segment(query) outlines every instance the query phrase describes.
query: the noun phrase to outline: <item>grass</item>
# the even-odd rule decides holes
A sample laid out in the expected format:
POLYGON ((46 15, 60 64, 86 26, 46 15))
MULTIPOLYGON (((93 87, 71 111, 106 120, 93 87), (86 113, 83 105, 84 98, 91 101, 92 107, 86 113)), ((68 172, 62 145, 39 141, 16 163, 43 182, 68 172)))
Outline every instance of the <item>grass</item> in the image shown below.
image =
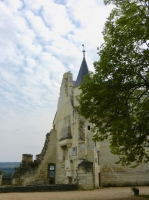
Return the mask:
POLYGON ((138 195, 138 197, 149 198, 149 195, 143 194, 142 195, 138 195))

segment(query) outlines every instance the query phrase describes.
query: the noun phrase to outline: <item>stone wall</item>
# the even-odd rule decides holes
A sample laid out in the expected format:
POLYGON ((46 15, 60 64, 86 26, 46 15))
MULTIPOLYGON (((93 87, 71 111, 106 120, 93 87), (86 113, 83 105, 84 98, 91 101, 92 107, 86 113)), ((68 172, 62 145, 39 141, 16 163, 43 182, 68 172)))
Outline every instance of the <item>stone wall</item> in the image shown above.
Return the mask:
POLYGON ((33 155, 29 154, 23 154, 22 157, 22 163, 25 162, 29 163, 33 162, 33 155))
POLYGON ((48 169, 49 164, 51 163, 56 164, 56 131, 53 129, 46 137, 46 139, 44 147, 41 153, 37 156, 37 160, 34 160, 34 162, 25 162, 25 161, 21 163, 19 168, 16 168, 12 178, 12 184, 15 185, 22 185, 41 184, 49 184, 48 169))
POLYGON ((100 143, 100 157, 101 177, 101 182, 102 186, 118 186, 137 185, 149 185, 149 163, 143 163, 139 165, 139 166, 135 168, 131 168, 128 166, 122 166, 119 164, 115 164, 116 161, 118 161, 118 156, 114 155, 110 153, 109 145, 109 141, 107 140, 106 140, 100 143))
POLYGON ((83 160, 78 166, 77 177, 78 175, 77 179, 78 177, 78 187, 81 189, 93 189, 94 187, 93 172, 93 163, 86 160, 83 160))

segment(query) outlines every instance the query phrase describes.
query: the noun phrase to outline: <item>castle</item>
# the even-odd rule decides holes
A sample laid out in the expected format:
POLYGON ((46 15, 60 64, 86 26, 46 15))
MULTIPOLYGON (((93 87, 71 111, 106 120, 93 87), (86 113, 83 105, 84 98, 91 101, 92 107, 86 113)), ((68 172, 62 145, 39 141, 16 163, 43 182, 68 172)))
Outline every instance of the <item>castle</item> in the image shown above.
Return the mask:
POLYGON ((19 168, 16 168, 12 178, 12 184, 17 185, 46 184, 78 184, 79 187, 83 189, 91 189, 103 186, 122 185, 145 185, 149 184, 149 164, 142 163, 134 169, 124 166, 126 167, 114 163, 118 160, 117 156, 110 153, 108 140, 101 142, 93 142, 92 138, 94 133, 90 130, 94 124, 90 124, 88 120, 78 114, 76 107, 78 104, 76 97, 81 93, 79 87, 82 82, 84 76, 89 72, 85 57, 85 52, 83 49, 83 58, 79 72, 76 81, 73 81, 72 73, 68 72, 63 75, 57 109, 53 122, 53 129, 46 136, 44 147, 39 155, 38 154, 33 162, 33 156, 29 154, 22 154, 22 161, 19 168))

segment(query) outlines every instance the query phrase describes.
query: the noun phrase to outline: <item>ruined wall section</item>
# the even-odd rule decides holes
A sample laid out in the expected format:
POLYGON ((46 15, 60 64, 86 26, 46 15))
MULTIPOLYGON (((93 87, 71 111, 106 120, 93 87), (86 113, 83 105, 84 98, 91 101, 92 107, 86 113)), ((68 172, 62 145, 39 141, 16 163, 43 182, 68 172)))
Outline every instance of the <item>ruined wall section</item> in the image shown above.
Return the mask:
POLYGON ((47 134, 44 148, 42 149, 45 149, 41 152, 40 156, 37 156, 37 160, 34 160, 34 162, 26 162, 24 161, 21 163, 19 168, 16 168, 12 178, 12 184, 17 185, 22 185, 41 184, 48 184, 49 182, 48 171, 48 167, 49 163, 53 163, 56 164, 56 130, 51 130, 50 134, 47 134))
POLYGON ((109 141, 108 139, 100 143, 100 156, 101 176, 101 182, 102 186, 115 186, 134 185, 148 185, 149 183, 149 179, 146 177, 149 177, 149 163, 143 163, 139 165, 139 166, 135 168, 131 168, 128 166, 122 166, 119 164, 115 164, 116 161, 118 161, 118 156, 114 155, 110 153, 109 145, 109 141))
POLYGON ((80 189, 93 189, 94 187, 93 171, 93 163, 89 161, 85 160, 83 160, 78 166, 77 174, 78 178, 78 185, 80 189))
POLYGON ((44 145, 42 150, 40 154, 36 155, 36 159, 39 163, 40 162, 44 159, 45 154, 46 154, 49 142, 50 138, 50 133, 47 133, 44 145))

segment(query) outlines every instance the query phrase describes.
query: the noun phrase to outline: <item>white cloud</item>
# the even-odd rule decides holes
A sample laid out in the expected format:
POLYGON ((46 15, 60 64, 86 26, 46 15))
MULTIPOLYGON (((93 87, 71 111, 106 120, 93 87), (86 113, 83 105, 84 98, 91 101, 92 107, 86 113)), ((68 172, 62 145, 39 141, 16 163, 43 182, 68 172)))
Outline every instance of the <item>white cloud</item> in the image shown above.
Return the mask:
POLYGON ((63 74, 67 71, 71 71, 75 80, 82 61, 82 44, 85 43, 86 59, 90 70, 94 70, 92 63, 98 59, 96 48, 103 42, 102 32, 105 21, 111 8, 102 5, 102 1, 92 0, 68 0, 64 2, 59 0, 58 2, 53 0, 6 0, 0 2, 0 91, 0 151, 3 152, 0 156, 0 161, 21 161, 21 154, 25 153, 38 154, 43 146, 46 133, 50 131, 55 113, 58 99, 60 85, 63 74))
POLYGON ((45 5, 49 6, 49 2, 50 4, 51 0, 41 0, 43 1, 39 0, 31 0, 33 1, 28 0, 24 0, 25 6, 25 8, 28 8, 30 10, 34 10, 35 12, 41 8, 43 6, 41 5, 45 5))
POLYGON ((44 40, 42 41, 46 40, 46 42, 49 41, 51 41, 53 36, 53 34, 50 30, 44 23, 41 17, 42 16, 39 16, 35 15, 32 11, 28 10, 26 11, 25 12, 25 16, 29 24, 34 31, 36 35, 36 37, 40 37, 38 38, 44 40))
POLYGON ((52 31, 59 34, 60 35, 65 35, 69 32, 74 30, 74 28, 75 28, 71 22, 67 13, 67 11, 66 6, 58 4, 53 3, 52 2, 50 6, 43 6, 43 10, 42 14, 45 21, 47 25, 51 26, 52 27, 52 31))
POLYGON ((9 0, 5 0, 5 5, 14 12, 16 12, 20 9, 22 8, 23 4, 23 2, 19 0, 15 0, 11 1, 9 0))

